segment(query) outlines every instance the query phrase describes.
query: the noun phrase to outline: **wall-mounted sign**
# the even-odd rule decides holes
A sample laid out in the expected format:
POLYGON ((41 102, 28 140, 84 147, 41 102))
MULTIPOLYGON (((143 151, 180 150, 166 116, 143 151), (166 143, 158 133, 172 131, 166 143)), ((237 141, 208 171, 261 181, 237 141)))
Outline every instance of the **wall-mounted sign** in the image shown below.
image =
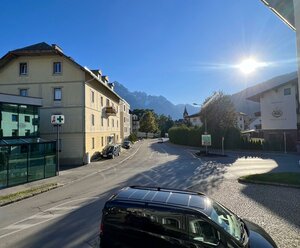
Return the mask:
POLYGON ((283 115, 283 111, 277 107, 272 111, 272 116, 276 118, 278 118, 282 116, 283 115))
POLYGON ((64 115, 52 115, 51 118, 51 124, 56 125, 60 125, 64 124, 65 120, 65 119, 64 115))

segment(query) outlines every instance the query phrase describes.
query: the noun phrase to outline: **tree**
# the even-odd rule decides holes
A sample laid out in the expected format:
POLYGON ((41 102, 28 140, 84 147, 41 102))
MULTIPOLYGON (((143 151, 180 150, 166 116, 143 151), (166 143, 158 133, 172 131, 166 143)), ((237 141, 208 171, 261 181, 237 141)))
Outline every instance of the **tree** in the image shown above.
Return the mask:
POLYGON ((205 126, 206 121, 207 132, 212 135, 212 142, 215 142, 215 145, 221 144, 222 137, 225 137, 225 141, 232 138, 231 135, 237 136, 235 131, 236 127, 236 113, 235 108, 229 96, 225 95, 221 92, 217 92, 212 95, 205 100, 201 109, 200 113, 200 117, 205 126))
POLYGON ((161 132, 161 136, 164 136, 168 131, 174 124, 174 122, 170 116, 166 116, 162 114, 158 118, 158 125, 159 129, 161 132))
POLYGON ((152 133, 156 132, 158 129, 157 123, 153 112, 152 111, 149 111, 145 112, 140 121, 140 128, 139 130, 146 133, 146 138, 149 132, 152 133))

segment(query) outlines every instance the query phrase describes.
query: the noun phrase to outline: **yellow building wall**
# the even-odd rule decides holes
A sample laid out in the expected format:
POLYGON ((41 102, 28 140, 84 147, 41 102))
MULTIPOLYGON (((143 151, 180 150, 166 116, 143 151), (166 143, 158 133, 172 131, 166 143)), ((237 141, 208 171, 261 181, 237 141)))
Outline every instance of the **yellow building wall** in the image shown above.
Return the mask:
POLYGON ((86 145, 86 152, 92 156, 95 152, 102 152, 103 148, 108 144, 107 142, 108 136, 114 136, 114 143, 121 143, 120 126, 120 118, 119 99, 110 92, 103 87, 98 87, 99 82, 96 84, 85 84, 85 117, 86 145), (105 112, 106 102, 109 98, 110 106, 114 105, 117 110, 116 116, 107 116, 105 112), (92 119, 92 115, 94 115, 94 124, 93 126, 92 119), (94 103, 92 100, 92 93, 94 96, 94 103), (102 146, 101 137, 103 137, 103 144, 102 146), (101 104, 101 96, 103 100, 103 104, 101 104), (94 139, 94 148, 93 145, 93 137, 94 139), (103 126, 102 123, 102 117, 103 119, 103 126))
POLYGON ((19 95, 19 90, 24 88, 28 89, 28 96, 43 98, 43 106, 39 109, 40 123, 40 137, 51 140, 56 140, 56 129, 50 122, 51 115, 56 114, 61 114, 65 116, 65 122, 60 129, 60 137, 62 141, 61 163, 82 164, 84 155, 84 88, 85 72, 73 63, 59 55, 51 56, 39 56, 21 57, 13 60, 0 70, 0 92, 10 94, 14 94, 19 95), (26 62, 28 67, 28 75, 24 76, 19 76, 19 63, 26 62), (62 73, 58 75, 53 75, 53 62, 62 62, 62 73), (62 88, 62 101, 54 101, 54 88, 62 88))

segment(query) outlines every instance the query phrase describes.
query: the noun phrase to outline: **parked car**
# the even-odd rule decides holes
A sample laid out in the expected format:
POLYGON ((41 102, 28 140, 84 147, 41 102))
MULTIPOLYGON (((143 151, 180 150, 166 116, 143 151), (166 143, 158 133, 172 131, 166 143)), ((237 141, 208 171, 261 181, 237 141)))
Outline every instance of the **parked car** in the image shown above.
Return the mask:
POLYGON ((121 149, 120 145, 114 144, 116 145, 110 145, 105 148, 102 153, 102 157, 107 158, 114 158, 115 156, 119 156, 121 151, 121 149))
POLYGON ((164 141, 164 139, 163 138, 159 138, 158 141, 158 143, 163 143, 164 141))
POLYGON ((131 144, 132 145, 131 141, 124 141, 122 145, 123 148, 127 149, 131 148, 131 144))
POLYGON ((139 247, 148 248, 152 247, 175 248, 183 247, 186 248, 254 248, 276 248, 277 246, 270 236, 260 227, 252 222, 243 219, 239 217, 225 207, 209 198, 204 194, 196 192, 152 187, 133 186, 124 188, 110 198, 106 203, 102 211, 102 219, 100 229, 100 248, 115 247, 139 247))

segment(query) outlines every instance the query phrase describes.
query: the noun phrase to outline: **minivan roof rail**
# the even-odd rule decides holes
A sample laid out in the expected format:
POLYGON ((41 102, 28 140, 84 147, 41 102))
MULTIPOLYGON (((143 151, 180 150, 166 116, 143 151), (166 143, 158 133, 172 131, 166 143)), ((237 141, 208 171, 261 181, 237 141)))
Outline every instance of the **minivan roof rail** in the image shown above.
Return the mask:
POLYGON ((181 190, 169 188, 160 187, 152 186, 145 186, 133 185, 128 187, 135 189, 141 189, 146 190, 146 189, 159 191, 168 192, 180 193, 187 194, 201 195, 205 195, 204 193, 195 191, 187 190, 181 190))

